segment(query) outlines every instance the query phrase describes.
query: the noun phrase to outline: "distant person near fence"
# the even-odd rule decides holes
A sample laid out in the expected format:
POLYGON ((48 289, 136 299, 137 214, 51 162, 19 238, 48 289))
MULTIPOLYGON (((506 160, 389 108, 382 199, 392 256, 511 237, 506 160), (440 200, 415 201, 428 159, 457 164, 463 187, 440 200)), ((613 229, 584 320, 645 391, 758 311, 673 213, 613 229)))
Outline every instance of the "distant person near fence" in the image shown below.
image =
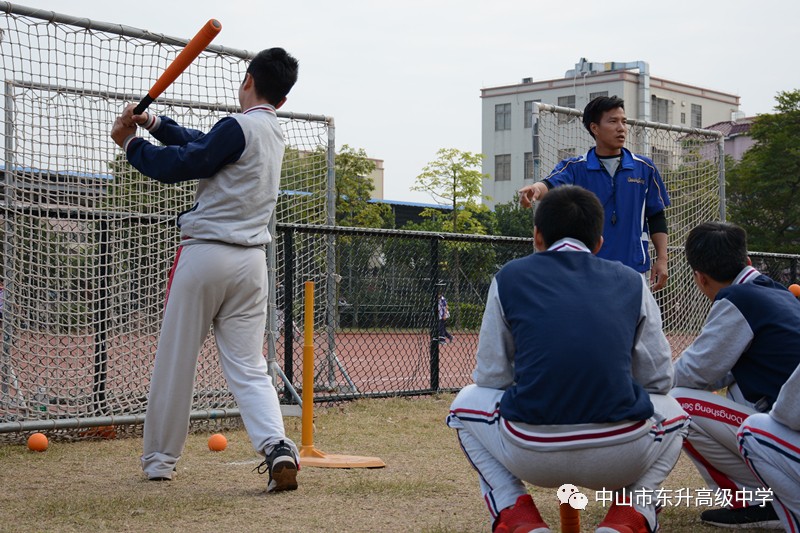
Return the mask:
POLYGON ((437 308, 439 331, 438 341, 443 344, 453 341, 453 336, 447 330, 447 321, 450 317, 450 312, 448 303, 444 295, 440 291, 438 299, 437 308))

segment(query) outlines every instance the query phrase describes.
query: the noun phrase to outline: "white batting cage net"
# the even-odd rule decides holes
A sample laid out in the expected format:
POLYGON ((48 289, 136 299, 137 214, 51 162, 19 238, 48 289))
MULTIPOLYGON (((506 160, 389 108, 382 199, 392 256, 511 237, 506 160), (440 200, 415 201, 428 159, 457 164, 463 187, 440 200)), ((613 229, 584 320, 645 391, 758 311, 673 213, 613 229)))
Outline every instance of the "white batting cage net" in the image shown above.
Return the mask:
MULTIPOLYGON (((194 181, 167 187, 137 173, 108 135, 113 121, 127 103, 136 103, 188 41, 138 29, 4 3, 0 4, 0 68, 3 78, 2 120, 3 152, 0 191, 0 228, 4 244, 0 261, 0 279, 3 284, 2 324, 3 338, 0 354, 0 433, 41 429, 63 430, 75 437, 83 434, 73 428, 142 421, 169 273, 179 239, 174 217, 193 203, 194 181)), ((328 218, 327 184, 333 146, 332 120, 326 116, 279 112, 287 146, 276 222, 323 224, 328 218)), ((211 44, 150 108, 151 112, 170 116, 183 126, 207 131, 218 119, 238 109, 238 88, 252 53, 211 44)), ((213 336, 209 335, 200 354, 193 407, 193 420, 223 417, 236 408, 218 365, 213 336)), ((297 278, 325 282, 325 254, 321 259, 300 261, 297 278)), ((274 358, 277 330, 275 313, 271 313, 263 351, 274 358)), ((282 255, 274 245, 269 252, 271 274, 281 267, 282 255)))

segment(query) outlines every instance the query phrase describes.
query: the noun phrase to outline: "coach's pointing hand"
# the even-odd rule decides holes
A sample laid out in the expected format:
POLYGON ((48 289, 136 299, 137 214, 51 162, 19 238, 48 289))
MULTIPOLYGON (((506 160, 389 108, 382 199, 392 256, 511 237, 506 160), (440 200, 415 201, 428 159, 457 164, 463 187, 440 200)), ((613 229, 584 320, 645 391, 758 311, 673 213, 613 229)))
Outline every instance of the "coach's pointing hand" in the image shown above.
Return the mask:
POLYGON ((548 191, 547 186, 541 182, 538 182, 524 187, 518 191, 520 202, 522 206, 527 208, 531 207, 532 203, 541 199, 548 191))

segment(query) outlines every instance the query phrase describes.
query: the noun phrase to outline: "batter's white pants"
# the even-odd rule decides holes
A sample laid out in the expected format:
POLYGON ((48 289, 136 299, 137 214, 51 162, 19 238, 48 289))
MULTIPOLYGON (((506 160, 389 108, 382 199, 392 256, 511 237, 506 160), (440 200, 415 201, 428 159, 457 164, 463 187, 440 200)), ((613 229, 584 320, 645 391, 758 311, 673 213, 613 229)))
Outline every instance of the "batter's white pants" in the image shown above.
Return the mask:
POLYGON ((265 250, 261 247, 246 247, 217 243, 186 244, 179 249, 172 271, 151 381, 145 420, 142 466, 147 477, 169 477, 182 453, 188 432, 196 368, 200 350, 212 324, 221 367, 229 388, 235 399, 252 445, 261 454, 282 439, 294 447, 286 437, 277 393, 268 374, 266 361, 262 352, 266 320, 268 291, 265 250))
POLYGON ((794 431, 763 413, 758 413, 748 417, 738 431, 740 452, 762 486, 771 488, 774 495, 773 504, 784 528, 789 533, 800 533, 800 432, 794 431))
MULTIPOLYGON (((468 460, 478 473, 481 491, 492 518, 496 518, 501 510, 514 504, 519 496, 527 493, 523 480, 536 486, 553 488, 553 499, 558 487, 564 484, 571 484, 597 491, 613 491, 617 494, 633 495, 630 502, 648 521, 652 530, 656 527, 655 494, 678 460, 686 431, 687 417, 676 401, 665 395, 649 395, 656 411, 644 432, 634 440, 607 445, 591 444, 591 438, 578 447, 568 443, 569 449, 560 450, 551 445, 548 451, 539 451, 521 445, 503 429, 504 419, 499 415, 498 406, 504 391, 469 385, 458 394, 451 407, 448 425, 456 430, 462 448, 468 460), (652 502, 636 497, 636 493, 653 495, 652 502)), ((578 437, 588 425, 542 426, 551 435, 578 437)), ((598 436, 597 442, 608 441, 598 436)), ((591 503, 593 494, 586 494, 591 503)))
POLYGON ((731 495, 739 494, 739 498, 734 498, 730 507, 737 508, 753 505, 761 505, 762 501, 754 499, 765 486, 754 475, 739 452, 737 433, 744 420, 757 411, 741 395, 737 386, 729 388, 728 397, 706 391, 680 387, 673 389, 670 393, 690 416, 691 421, 684 449, 697 467, 708 488, 716 490, 721 489, 731 495), (753 494, 753 499, 745 498, 746 494, 753 494))

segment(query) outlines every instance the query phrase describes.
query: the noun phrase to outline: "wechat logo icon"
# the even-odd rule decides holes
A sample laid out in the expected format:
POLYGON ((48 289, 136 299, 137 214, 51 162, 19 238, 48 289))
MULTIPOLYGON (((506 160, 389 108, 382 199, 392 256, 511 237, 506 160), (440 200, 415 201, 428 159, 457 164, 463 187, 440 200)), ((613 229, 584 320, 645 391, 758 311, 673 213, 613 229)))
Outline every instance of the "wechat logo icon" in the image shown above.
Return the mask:
POLYGON ((588 497, 580 492, 576 486, 571 484, 563 484, 557 491, 557 496, 561 504, 569 504, 573 509, 580 510, 584 510, 588 503, 588 497))

